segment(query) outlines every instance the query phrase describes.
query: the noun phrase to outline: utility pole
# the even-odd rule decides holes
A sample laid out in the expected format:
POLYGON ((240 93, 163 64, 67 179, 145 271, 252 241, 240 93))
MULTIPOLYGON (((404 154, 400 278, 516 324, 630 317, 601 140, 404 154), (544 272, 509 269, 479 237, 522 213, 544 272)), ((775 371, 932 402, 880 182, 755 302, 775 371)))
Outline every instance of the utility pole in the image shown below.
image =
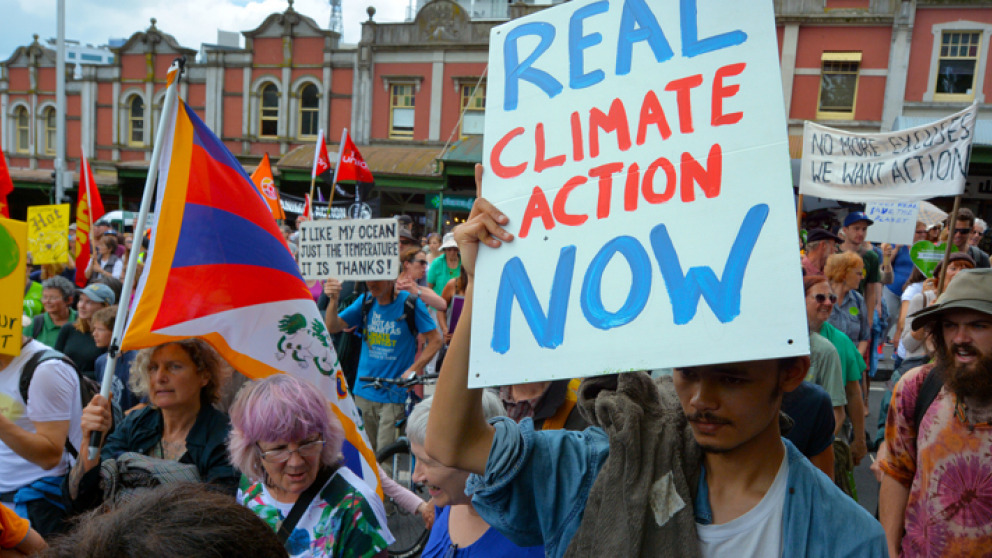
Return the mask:
POLYGON ((65 184, 66 176, 66 88, 65 77, 66 73, 65 62, 66 58, 65 47, 65 0, 57 0, 57 56, 56 79, 56 157, 54 165, 55 183, 55 204, 62 203, 67 185, 65 184))

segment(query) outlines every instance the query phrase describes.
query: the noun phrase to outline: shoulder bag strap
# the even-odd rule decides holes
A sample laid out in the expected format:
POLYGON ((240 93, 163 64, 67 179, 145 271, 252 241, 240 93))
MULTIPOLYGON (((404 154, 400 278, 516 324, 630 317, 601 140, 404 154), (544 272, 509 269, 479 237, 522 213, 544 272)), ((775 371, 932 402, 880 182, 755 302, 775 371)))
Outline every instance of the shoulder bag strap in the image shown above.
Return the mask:
POLYGON ((277 536, 282 544, 284 545, 299 521, 303 513, 309 508, 310 504, 330 478, 334 472, 334 468, 329 467, 325 467, 320 469, 315 480, 298 498, 287 517, 281 524, 277 532, 277 536))

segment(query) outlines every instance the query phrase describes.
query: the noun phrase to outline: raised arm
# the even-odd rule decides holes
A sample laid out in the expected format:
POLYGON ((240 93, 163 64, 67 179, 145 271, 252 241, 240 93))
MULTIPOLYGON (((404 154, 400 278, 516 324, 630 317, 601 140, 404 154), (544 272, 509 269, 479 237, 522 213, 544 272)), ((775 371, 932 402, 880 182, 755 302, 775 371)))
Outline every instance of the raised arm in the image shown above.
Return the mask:
POLYGON ((328 296, 329 301, 325 316, 325 324, 329 332, 333 334, 341 331, 349 327, 347 323, 338 316, 338 301, 341 290, 341 283, 336 279, 330 278, 324 281, 324 294, 328 296))
MULTIPOLYGON (((425 449, 429 456, 445 465, 480 474, 484 473, 494 434, 493 430, 484 417, 481 404, 482 390, 468 390, 467 385, 474 285, 475 265, 480 243, 497 249, 504 241, 512 241, 512 236, 501 227, 509 221, 504 215, 484 198, 478 198, 467 221, 455 229, 454 235, 460 249, 463 267, 468 277, 463 310, 444 361, 434 396, 434 409, 445 409, 444 413, 432 413, 428 422, 425 449)), ((481 179, 481 166, 476 166, 476 181, 481 179)))

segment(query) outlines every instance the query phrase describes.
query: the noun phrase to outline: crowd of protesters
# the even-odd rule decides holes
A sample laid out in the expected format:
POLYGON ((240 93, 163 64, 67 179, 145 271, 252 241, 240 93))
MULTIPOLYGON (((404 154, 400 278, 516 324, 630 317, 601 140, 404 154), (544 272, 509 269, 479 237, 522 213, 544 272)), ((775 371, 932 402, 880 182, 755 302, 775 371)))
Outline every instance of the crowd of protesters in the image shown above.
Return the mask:
MULTIPOLYGON (((334 340, 373 449, 382 449, 401 436, 406 390, 376 387, 360 377, 405 378, 440 371, 435 394, 417 405, 405 423, 416 465, 413 480, 427 487, 429 502, 399 486, 381 469, 385 499, 342 463, 343 428, 315 387, 289 374, 249 381, 202 340, 190 339, 123 354, 117 359, 111 397, 84 399, 86 381, 102 379, 117 307, 132 300, 120 287, 129 257, 145 258, 133 237, 98 222, 93 231, 96 249, 85 270, 85 287, 77 287, 74 267, 46 265, 26 272, 22 354, 0 360, 0 556, 218 556, 384 556, 391 541, 385 508, 393 505, 420 516, 431 531, 422 556, 950 556, 986 556, 992 544, 992 283, 985 223, 965 209, 946 227, 917 224, 913 241, 942 236, 957 248, 929 279, 914 266, 908 247, 866 242, 871 218, 853 210, 835 225, 811 228, 798 258, 803 270, 810 356, 503 386, 495 391, 466 389, 476 256, 511 241, 506 215, 480 198, 466 223, 445 235, 415 236, 412 219, 400 215, 400 272, 395 279, 357 283, 329 278, 307 284, 334 340), (857 504, 852 469, 872 452, 881 487, 877 517, 857 504), (866 427, 870 378, 887 384, 876 437, 866 427), (877 349, 890 341, 895 349, 894 372, 886 381, 878 371, 877 349), (82 446, 96 432, 102 441, 93 459, 82 446)), ((297 234, 283 224, 284 239, 295 254, 297 234)))

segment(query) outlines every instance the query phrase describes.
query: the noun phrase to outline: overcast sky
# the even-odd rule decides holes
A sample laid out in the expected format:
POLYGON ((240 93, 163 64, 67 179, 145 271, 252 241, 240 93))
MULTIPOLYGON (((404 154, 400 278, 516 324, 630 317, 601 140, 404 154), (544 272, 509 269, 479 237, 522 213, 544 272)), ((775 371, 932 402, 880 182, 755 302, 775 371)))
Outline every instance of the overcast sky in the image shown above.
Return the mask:
MULTIPOLYGON (((129 38, 133 33, 147 29, 150 18, 156 18, 159 29, 174 36, 182 46, 199 50, 201 43, 216 43, 218 29, 239 32, 255 29, 271 13, 284 11, 288 5, 286 0, 66 0, 66 38, 96 45, 106 44, 111 38, 129 38)), ((38 34, 42 42, 57 35, 56 0, 2 0, 0 32, 0 60, 7 60, 17 47, 31 44, 33 34, 38 34)), ((360 24, 367 19, 366 9, 370 4, 377 9, 375 20, 381 22, 403 21, 410 0, 342 0, 344 43, 357 43, 360 33, 360 24)), ((297 11, 314 19, 321 28, 327 28, 330 16, 330 0, 295 0, 294 7, 297 11)))

